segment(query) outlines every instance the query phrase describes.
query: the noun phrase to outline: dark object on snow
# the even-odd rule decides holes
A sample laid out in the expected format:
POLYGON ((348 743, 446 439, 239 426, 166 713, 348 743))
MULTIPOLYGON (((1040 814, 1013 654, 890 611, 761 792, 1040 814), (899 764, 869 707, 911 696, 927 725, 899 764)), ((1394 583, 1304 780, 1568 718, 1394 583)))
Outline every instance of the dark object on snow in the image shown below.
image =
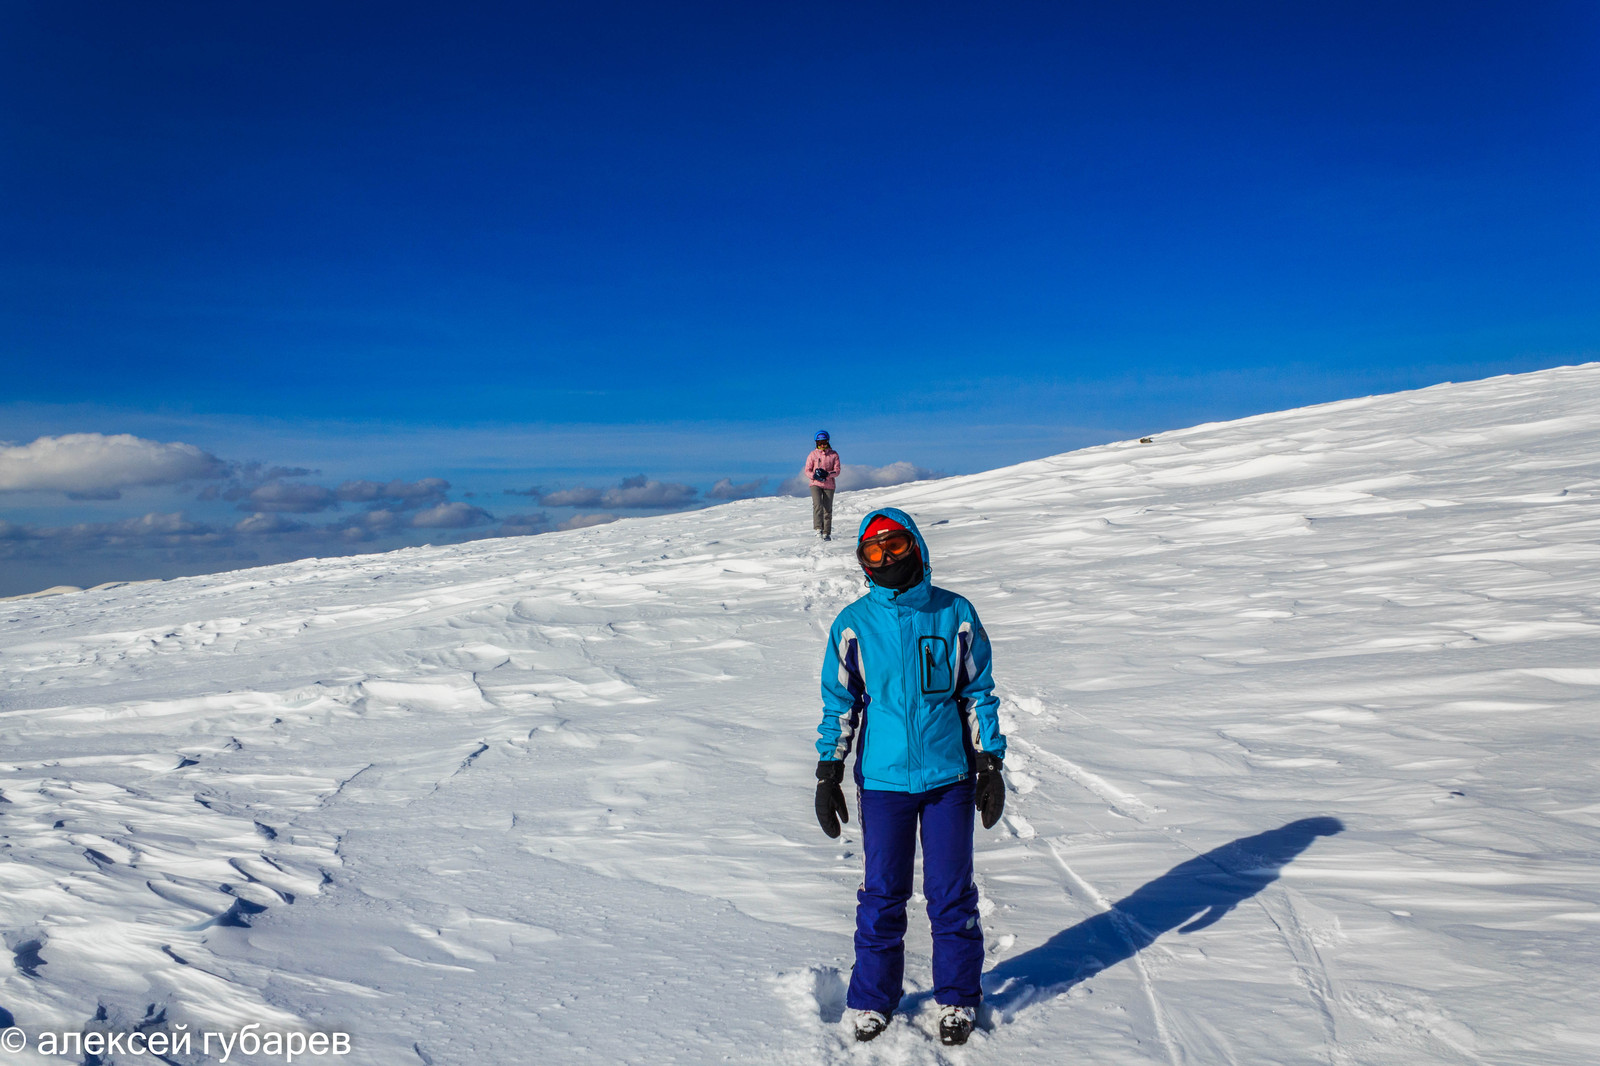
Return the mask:
POLYGON ((889 1022, 888 1017, 876 1011, 865 1010, 857 1012, 855 1022, 855 1034, 857 1041, 864 1042, 872 1040, 885 1031, 889 1022))
POLYGON ((849 816, 841 785, 844 773, 844 764, 842 760, 819 760, 816 771, 818 782, 815 798, 815 811, 820 827, 829 838, 838 838, 841 832, 841 822, 848 823, 849 816))
POLYGON ((1146 444, 1153 443, 1153 437, 1143 437, 1138 442, 1146 444))
POLYGON ((974 801, 985 829, 992 828, 1003 814, 1005 801, 1005 790, 1002 769, 1002 760, 990 753, 980 751, 975 757, 977 770, 974 801))
POLYGON ((949 1046, 965 1045, 972 1031, 974 1021, 972 1008, 956 1008, 946 1007, 941 1012, 939 1023, 939 1032, 942 1044, 949 1046))

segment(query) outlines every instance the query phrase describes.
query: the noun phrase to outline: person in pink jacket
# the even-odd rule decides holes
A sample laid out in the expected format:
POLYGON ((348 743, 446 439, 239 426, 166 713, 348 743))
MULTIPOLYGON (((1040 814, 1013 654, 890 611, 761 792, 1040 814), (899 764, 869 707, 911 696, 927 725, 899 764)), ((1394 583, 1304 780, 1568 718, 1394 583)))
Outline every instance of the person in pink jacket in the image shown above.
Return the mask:
POLYGON ((840 457, 831 447, 829 435, 824 429, 815 435, 815 448, 807 457, 804 474, 810 488, 812 503, 814 529, 820 534, 823 540, 831 540, 831 528, 833 501, 837 480, 842 468, 840 457))

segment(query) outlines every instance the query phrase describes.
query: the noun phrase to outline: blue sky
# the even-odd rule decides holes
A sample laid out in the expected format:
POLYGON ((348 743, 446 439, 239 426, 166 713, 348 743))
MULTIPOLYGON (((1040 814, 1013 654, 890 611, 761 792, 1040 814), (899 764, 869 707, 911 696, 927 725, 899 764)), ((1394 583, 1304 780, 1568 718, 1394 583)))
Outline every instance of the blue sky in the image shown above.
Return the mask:
MULTIPOLYGON (((461 527, 390 527, 355 548, 497 532, 508 514, 560 524, 578 513, 505 490, 616 488, 631 474, 705 493, 720 478, 774 492, 819 426, 834 431, 847 462, 960 473, 1183 425, 1351 396, 1590 360, 1600 347, 1600 8, 1590 3, 639 3, 146 5, 51 0, 0 7, 0 442, 96 433, 193 444, 234 471, 209 483, 254 491, 250 476, 308 485, 445 479, 443 500, 487 515, 461 527)), ((374 501, 344 500, 294 519, 306 528, 238 542, 248 498, 222 499, 197 480, 124 485, 120 498, 71 499, 52 482, 8 490, 0 471, 0 592, 267 561, 309 550, 315 522, 347 521, 374 501), (69 553, 55 529, 126 521, 181 513, 207 544, 81 543, 69 553)))

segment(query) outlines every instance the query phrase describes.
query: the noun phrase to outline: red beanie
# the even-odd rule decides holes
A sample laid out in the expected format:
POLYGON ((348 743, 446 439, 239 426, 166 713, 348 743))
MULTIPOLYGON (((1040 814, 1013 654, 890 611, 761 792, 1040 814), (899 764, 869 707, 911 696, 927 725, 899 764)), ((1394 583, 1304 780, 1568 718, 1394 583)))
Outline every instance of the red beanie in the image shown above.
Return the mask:
POLYGON ((873 520, 863 532, 860 539, 864 540, 883 533, 893 531, 905 531, 905 527, 886 516, 880 515, 873 520))

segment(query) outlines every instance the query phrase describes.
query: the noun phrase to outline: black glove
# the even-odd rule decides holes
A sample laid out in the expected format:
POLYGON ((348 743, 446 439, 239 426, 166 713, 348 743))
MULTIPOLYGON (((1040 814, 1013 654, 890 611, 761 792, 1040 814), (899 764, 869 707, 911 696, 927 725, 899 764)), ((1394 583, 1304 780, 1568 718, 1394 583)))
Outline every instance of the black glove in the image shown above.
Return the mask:
POLYGON ((1005 787, 1002 772, 1002 760, 990 753, 976 753, 975 804, 985 829, 993 828, 1003 813, 1005 801, 1005 787))
POLYGON ((842 760, 820 760, 817 765, 816 774, 818 781, 815 799, 815 811, 819 824, 826 835, 831 838, 837 838, 841 831, 840 821, 848 823, 849 816, 841 785, 844 773, 844 764, 842 760))
POLYGON ((813 469, 811 476, 814 481, 823 481, 827 479, 829 475, 828 471, 819 467, 813 469))

